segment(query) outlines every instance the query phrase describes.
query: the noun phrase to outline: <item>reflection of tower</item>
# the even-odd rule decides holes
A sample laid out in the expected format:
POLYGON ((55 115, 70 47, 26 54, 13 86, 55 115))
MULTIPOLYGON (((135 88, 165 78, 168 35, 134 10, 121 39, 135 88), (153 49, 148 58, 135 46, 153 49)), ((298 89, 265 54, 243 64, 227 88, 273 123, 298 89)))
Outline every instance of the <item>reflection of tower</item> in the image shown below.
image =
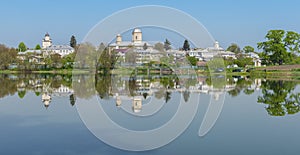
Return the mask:
POLYGON ((136 28, 135 28, 132 33, 132 42, 135 43, 142 43, 142 31, 140 29, 136 28))
POLYGON ((142 108, 142 99, 138 98, 134 99, 133 100, 133 111, 136 113, 140 112, 142 108))
POLYGON ((52 46, 52 41, 49 34, 47 33, 46 33, 44 38, 42 42, 42 48, 44 49, 48 47, 52 46))
POLYGON ((214 100, 218 101, 220 97, 219 95, 221 94, 216 93, 213 95, 214 99, 214 100))
POLYGON ((120 97, 118 95, 116 98, 116 106, 119 107, 121 106, 122 102, 120 97))
POLYGON ((51 96, 49 94, 45 93, 43 93, 42 97, 42 101, 44 104, 44 105, 46 108, 49 107, 51 100, 51 96))

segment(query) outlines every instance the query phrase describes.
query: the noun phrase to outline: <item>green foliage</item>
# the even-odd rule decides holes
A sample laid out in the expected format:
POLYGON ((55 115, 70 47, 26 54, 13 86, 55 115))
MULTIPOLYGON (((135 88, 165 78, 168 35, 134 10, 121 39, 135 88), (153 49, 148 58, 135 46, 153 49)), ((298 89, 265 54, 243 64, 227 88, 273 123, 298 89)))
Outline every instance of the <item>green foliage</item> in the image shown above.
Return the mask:
POLYGON ((167 38, 164 43, 164 49, 167 51, 171 49, 171 44, 169 40, 167 38))
POLYGON ((187 56, 188 61, 190 62, 192 66, 196 66, 198 61, 198 59, 196 57, 192 56, 187 56))
POLYGON ((300 36, 298 33, 290 31, 285 32, 284 30, 270 30, 265 37, 267 41, 258 43, 258 49, 262 49, 264 51, 259 55, 264 59, 263 63, 268 65, 273 64, 273 65, 277 64, 281 65, 285 63, 289 63, 292 59, 293 55, 292 56, 291 52, 299 52, 299 48, 300 36))
POLYGON ((190 49, 190 45, 188 41, 189 40, 185 40, 183 46, 183 50, 185 51, 189 51, 190 49))
POLYGON ((236 64, 240 67, 246 67, 248 65, 254 65, 254 63, 252 59, 253 58, 243 57, 242 58, 236 59, 234 60, 234 64, 236 64))
POLYGON ((158 51, 162 52, 166 51, 164 49, 164 45, 161 43, 157 43, 154 45, 154 49, 158 50, 158 51))
POLYGON ((70 41, 70 46, 74 48, 76 47, 77 43, 76 39, 74 35, 72 35, 70 41))
POLYGON ((240 48, 236 43, 232 43, 227 49, 227 51, 233 52, 233 53, 237 54, 241 53, 241 49, 240 48))
POLYGON ((295 88, 296 84, 295 82, 287 81, 267 81, 262 83, 262 93, 263 95, 258 97, 258 103, 262 103, 267 105, 266 109, 270 116, 283 116, 287 114, 294 114, 299 112, 300 110, 299 100, 300 94, 294 94, 293 91, 295 88))
POLYGON ((28 49, 27 48, 24 42, 20 42, 18 46, 18 50, 22 52, 24 52, 28 49))
POLYGON ((41 47, 38 43, 35 47, 35 50, 40 50, 41 48, 41 47))
POLYGON ((7 69, 10 64, 13 63, 17 62, 17 51, 15 49, 6 47, 5 45, 0 44, 0 69, 7 69))
POLYGON ((130 50, 126 52, 125 55, 125 62, 129 63, 134 64, 136 63, 136 59, 137 55, 135 51, 132 49, 128 49, 130 50))
POLYGON ((250 53, 254 52, 254 48, 250 46, 245 46, 243 49, 244 52, 246 53, 250 53))

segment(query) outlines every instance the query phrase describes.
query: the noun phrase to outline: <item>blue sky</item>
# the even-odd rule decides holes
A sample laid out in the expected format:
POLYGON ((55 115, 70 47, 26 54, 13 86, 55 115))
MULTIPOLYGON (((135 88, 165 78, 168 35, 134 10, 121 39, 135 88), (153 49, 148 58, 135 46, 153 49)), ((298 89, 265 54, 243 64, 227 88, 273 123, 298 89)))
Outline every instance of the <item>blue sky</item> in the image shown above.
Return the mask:
POLYGON ((204 1, 198 0, 183 1, 175 0, 108 0, 105 1, 93 0, 80 1, 72 0, 4 0, 0 2, 0 12, 2 20, 0 26, 0 43, 10 46, 16 47, 20 41, 24 41, 29 47, 33 47, 37 44, 41 42, 45 32, 49 32, 55 44, 68 44, 71 35, 75 35, 79 43, 93 26, 106 17, 117 11, 131 7, 142 5, 161 5, 176 8, 189 14, 195 18, 204 25, 214 38, 220 42, 221 46, 226 47, 233 43, 237 43, 242 47, 246 45, 256 46, 256 43, 263 40, 268 30, 273 29, 293 30, 300 33, 300 2, 296 0, 274 0, 270 1, 256 0, 217 0, 208 0, 204 1))

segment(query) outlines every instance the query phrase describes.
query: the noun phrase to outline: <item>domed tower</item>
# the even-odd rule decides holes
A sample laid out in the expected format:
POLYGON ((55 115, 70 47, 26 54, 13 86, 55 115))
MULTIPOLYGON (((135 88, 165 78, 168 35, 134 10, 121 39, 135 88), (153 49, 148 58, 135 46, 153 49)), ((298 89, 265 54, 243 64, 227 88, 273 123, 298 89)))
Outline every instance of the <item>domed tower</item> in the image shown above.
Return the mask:
POLYGON ((142 31, 140 29, 136 28, 135 28, 132 33, 132 42, 135 43, 142 43, 142 31))
POLYGON ((116 37, 116 44, 121 44, 122 40, 122 37, 119 33, 116 37))
POLYGON ((48 47, 52 46, 52 41, 49 34, 47 33, 46 33, 44 38, 42 42, 42 48, 44 49, 48 47))
POLYGON ((220 48, 219 43, 218 41, 215 41, 214 46, 215 49, 219 49, 220 48))

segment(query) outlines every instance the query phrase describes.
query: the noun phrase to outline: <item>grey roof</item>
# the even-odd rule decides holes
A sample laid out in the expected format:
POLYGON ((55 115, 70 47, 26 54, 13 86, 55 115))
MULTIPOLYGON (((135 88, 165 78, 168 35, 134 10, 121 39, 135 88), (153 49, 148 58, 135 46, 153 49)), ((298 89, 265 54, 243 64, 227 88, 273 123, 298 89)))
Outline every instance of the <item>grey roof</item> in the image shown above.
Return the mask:
POLYGON ((71 46, 67 45, 53 45, 48 47, 44 50, 74 50, 71 46))
POLYGON ((18 55, 21 55, 31 53, 42 54, 42 51, 40 50, 27 50, 24 52, 18 52, 18 55))

